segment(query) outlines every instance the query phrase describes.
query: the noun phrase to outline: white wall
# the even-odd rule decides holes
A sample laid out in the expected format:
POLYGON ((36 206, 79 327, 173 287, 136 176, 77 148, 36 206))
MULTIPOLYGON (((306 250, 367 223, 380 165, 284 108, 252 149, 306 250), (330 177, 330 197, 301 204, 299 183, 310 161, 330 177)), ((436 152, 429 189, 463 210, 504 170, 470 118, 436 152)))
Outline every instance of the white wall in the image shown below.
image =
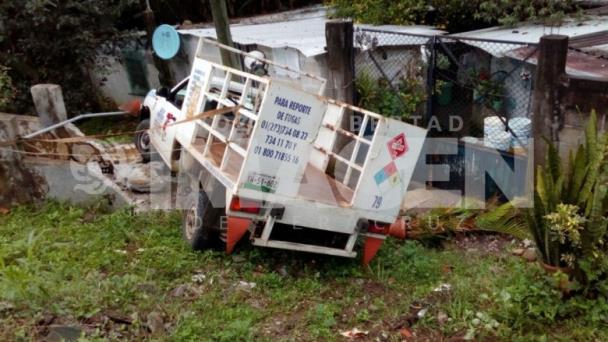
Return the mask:
MULTIPOLYGON (((98 68, 95 72, 91 74, 94 82, 100 85, 99 90, 101 94, 118 105, 125 103, 140 96, 131 94, 131 90, 126 69, 117 58, 108 56, 100 58, 108 58, 109 69, 105 70, 98 68)), ((158 76, 158 72, 153 63, 150 55, 147 59, 148 83, 152 89, 159 87, 158 76)))
MULTIPOLYGON (((305 56, 297 50, 289 47, 271 48, 261 46, 257 48, 264 53, 266 58, 284 63, 291 67, 305 73, 319 76, 328 79, 324 95, 332 97, 335 92, 332 80, 330 79, 325 54, 309 57, 305 56)), ((126 69, 116 58, 111 58, 111 67, 108 73, 104 75, 98 71, 94 74, 93 78, 100 83, 105 78, 105 82, 100 88, 101 93, 118 104, 124 103, 136 97, 130 93, 130 87, 126 69)), ((176 82, 188 76, 189 74, 198 43, 198 37, 190 35, 181 35, 182 47, 177 55, 168 62, 176 82)), ((406 69, 414 58, 416 64, 420 63, 419 52, 411 49, 399 47, 387 48, 387 59, 378 58, 378 62, 382 64, 384 69, 391 77, 406 69)), ((269 67, 269 75, 274 78, 292 84, 312 93, 317 93, 320 86, 320 82, 302 75, 287 72, 274 67, 269 67)), ((156 88, 160 86, 158 79, 158 71, 154 65, 152 57, 148 52, 147 61, 148 82, 151 88, 156 88)), ((357 52, 355 58, 356 70, 368 69, 377 73, 377 69, 366 54, 357 52)), ((213 62, 221 63, 219 48, 211 45, 203 45, 202 57, 213 62)))

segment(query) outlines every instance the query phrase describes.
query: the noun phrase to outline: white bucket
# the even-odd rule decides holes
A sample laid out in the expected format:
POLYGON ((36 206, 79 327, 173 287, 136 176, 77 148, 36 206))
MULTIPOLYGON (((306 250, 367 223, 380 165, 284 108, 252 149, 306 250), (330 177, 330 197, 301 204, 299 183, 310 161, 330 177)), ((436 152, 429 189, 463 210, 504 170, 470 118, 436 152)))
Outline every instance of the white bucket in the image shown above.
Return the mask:
POLYGON ((505 151, 508 150, 511 144, 511 138, 512 138, 511 134, 505 131, 497 131, 497 132, 484 136, 484 145, 487 147, 505 151))
POLYGON ((504 118, 502 118, 503 120, 497 116, 492 116, 490 117, 486 117, 484 120, 484 137, 488 133, 493 133, 497 131, 505 131, 506 127, 504 123, 503 124, 504 118))
POLYGON ((532 124, 530 119, 523 117, 517 117, 509 120, 508 124, 513 134, 511 141, 511 145, 514 147, 526 147, 532 132, 532 124), (515 138, 515 134, 519 139, 519 140, 515 138))

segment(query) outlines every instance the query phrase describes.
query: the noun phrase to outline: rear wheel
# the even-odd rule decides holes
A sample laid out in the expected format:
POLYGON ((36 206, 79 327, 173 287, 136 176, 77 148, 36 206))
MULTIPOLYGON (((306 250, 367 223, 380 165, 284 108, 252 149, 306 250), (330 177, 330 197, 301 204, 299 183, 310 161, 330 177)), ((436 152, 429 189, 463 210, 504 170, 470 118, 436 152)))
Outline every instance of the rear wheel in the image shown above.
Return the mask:
POLYGON ((134 143, 137 149, 141 156, 144 163, 150 162, 150 138, 148 130, 150 127, 150 119, 143 119, 138 125, 136 129, 137 132, 134 137, 134 143))
POLYGON ((220 237, 221 221, 224 211, 222 208, 214 208, 206 193, 200 189, 198 196, 198 200, 183 212, 182 229, 183 236, 186 242, 195 250, 202 250, 212 248, 222 248, 223 244, 220 237))

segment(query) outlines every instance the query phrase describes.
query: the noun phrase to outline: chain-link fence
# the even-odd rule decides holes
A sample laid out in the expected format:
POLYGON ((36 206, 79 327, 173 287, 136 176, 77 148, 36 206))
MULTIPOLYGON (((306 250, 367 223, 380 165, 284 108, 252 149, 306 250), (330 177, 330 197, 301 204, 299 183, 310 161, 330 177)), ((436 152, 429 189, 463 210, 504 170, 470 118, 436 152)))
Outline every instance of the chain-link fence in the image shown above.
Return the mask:
MULTIPOLYGON (((449 168, 435 168, 431 175, 422 175, 428 179, 440 179, 445 181, 434 181, 432 186, 464 191, 465 177, 473 177, 487 184, 484 164, 495 163, 497 155, 502 155, 508 165, 527 162, 520 156, 526 152, 530 125, 513 130, 508 123, 513 118, 531 118, 534 73, 536 68, 534 59, 537 45, 505 41, 497 41, 465 37, 421 35, 370 29, 361 29, 356 32, 355 40, 360 50, 355 59, 357 98, 359 105, 389 116, 401 118, 427 128, 431 137, 453 137, 458 147, 445 147, 445 140, 440 140, 433 146, 427 146, 427 164, 448 164, 449 168), (479 149, 466 153, 461 138, 479 149), (491 128, 483 120, 493 116, 498 117, 491 128), (493 147, 494 154, 489 153, 488 146, 493 147), (457 154, 442 153, 447 149, 457 154), (517 149, 521 149, 522 153, 512 153, 517 149), (501 137, 507 142, 495 140, 501 137), (503 145, 490 146, 495 143, 503 145)), ((507 169, 497 182, 503 185, 518 182, 507 169)), ((491 194, 496 189, 487 189, 491 194)))
POLYGON ((421 115, 435 136, 483 136, 483 118, 498 115, 507 119, 518 117, 529 117, 531 109, 532 85, 535 67, 529 60, 537 50, 536 45, 513 42, 497 41, 451 36, 436 36, 400 33, 370 29, 358 29, 355 38, 360 51, 355 60, 358 101, 360 105, 387 115, 414 119, 421 115))
POLYGON ((405 34, 369 29, 362 30, 358 29, 355 34, 355 41, 361 51, 355 55, 355 68, 357 99, 359 105, 384 115, 417 121, 426 113, 426 106, 428 95, 428 68, 421 57, 429 41, 433 37, 424 35, 405 34))

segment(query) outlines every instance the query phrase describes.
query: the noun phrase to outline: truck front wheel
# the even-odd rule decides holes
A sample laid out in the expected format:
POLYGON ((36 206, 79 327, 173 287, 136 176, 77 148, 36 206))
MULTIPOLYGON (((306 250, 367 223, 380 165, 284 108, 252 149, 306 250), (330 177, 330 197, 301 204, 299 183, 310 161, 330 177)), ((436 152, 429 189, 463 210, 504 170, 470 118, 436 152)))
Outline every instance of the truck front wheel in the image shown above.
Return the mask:
POLYGON ((148 130, 150 126, 150 119, 143 119, 138 125, 136 129, 136 133, 134 137, 134 143, 137 149, 141 156, 144 163, 150 162, 150 153, 151 151, 150 138, 148 130))
POLYGON ((187 243, 195 250, 203 250, 215 247, 221 247, 220 230, 221 218, 224 212, 221 208, 214 208, 206 193, 200 189, 198 196, 198 200, 188 209, 184 210, 182 222, 182 230, 183 236, 187 243))

